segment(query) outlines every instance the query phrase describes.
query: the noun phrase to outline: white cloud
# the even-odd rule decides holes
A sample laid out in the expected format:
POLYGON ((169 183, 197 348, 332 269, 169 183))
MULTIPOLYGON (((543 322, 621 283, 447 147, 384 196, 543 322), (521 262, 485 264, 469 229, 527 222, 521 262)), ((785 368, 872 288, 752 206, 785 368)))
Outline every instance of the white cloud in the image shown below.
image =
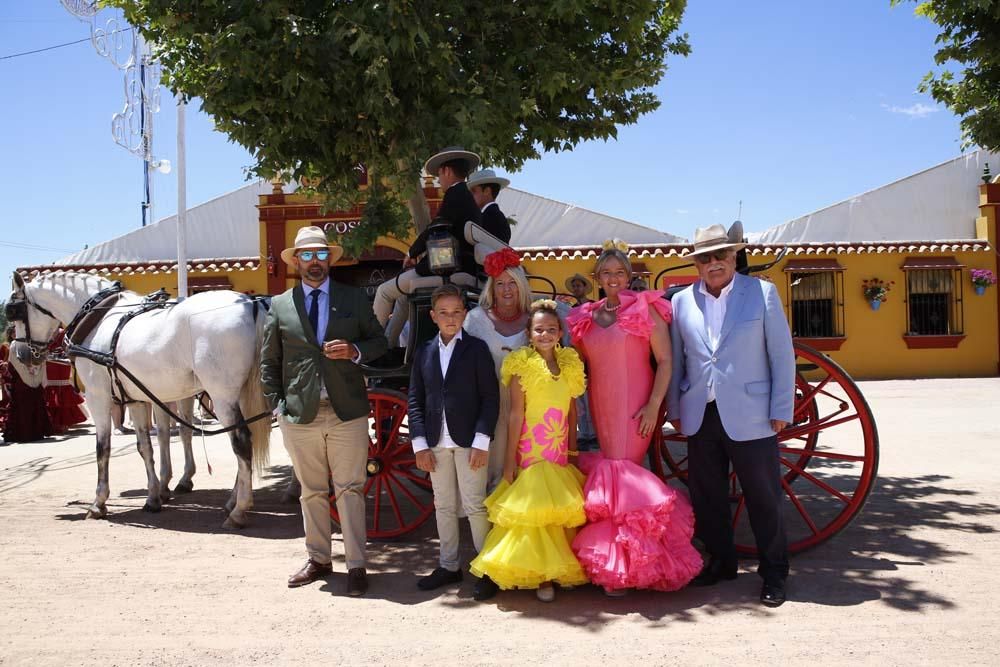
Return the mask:
POLYGON ((879 105, 891 113, 907 115, 913 118, 921 118, 935 112, 940 111, 938 107, 928 105, 921 103, 916 103, 907 107, 901 107, 894 105, 883 104, 879 105))

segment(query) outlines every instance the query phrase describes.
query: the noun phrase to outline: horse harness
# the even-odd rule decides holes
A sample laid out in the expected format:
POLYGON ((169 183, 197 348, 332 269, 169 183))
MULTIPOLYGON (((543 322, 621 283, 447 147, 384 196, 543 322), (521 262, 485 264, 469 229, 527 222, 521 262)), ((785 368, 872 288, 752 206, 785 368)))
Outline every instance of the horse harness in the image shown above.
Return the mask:
MULTIPOLYGON (((229 427, 212 430, 206 430, 196 427, 179 416, 157 397, 133 374, 120 364, 117 358, 117 344, 124 327, 133 319, 148 312, 172 307, 178 302, 169 300, 169 295, 164 288, 147 295, 137 307, 125 313, 119 320, 113 333, 109 351, 101 352, 85 347, 81 344, 104 318, 106 313, 117 305, 123 296, 122 282, 116 281, 112 285, 89 297, 65 329, 64 340, 66 354, 71 358, 82 357, 107 369, 112 382, 111 397, 116 404, 122 406, 141 401, 129 397, 118 375, 122 373, 159 407, 170 415, 174 420, 200 434, 211 435, 225 433, 258 420, 272 413, 264 412, 249 419, 243 419, 229 427)), ((29 304, 44 314, 58 321, 57 317, 36 302, 29 300, 25 290, 23 299, 10 301, 4 308, 8 321, 22 321, 25 325, 25 337, 12 339, 27 344, 34 358, 41 359, 47 351, 51 342, 31 340, 28 322, 29 304)), ((257 319, 260 308, 268 309, 269 301, 261 297, 253 297, 253 320, 257 319)))

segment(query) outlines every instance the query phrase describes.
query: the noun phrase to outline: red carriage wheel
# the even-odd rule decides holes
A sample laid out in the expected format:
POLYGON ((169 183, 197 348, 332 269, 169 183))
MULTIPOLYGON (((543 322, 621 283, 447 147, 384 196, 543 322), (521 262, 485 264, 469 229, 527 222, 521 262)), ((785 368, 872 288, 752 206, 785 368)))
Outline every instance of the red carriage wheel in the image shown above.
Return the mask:
MULTIPOLYGON (((798 553, 828 540, 849 524, 862 508, 875 482, 878 463, 878 433, 870 408, 855 383, 837 363, 814 349, 796 343, 796 394, 793 422, 779 436, 780 461, 783 469, 782 485, 786 496, 785 515, 790 552, 798 553)), ((665 425, 665 432, 657 434, 651 448, 660 455, 651 457, 651 468, 666 481, 673 479, 687 481, 686 438, 665 425)), ((732 475, 732 513, 738 547, 741 553, 751 555, 756 553, 740 488, 732 475)))
MULTIPOLYGON (((407 397, 400 392, 376 387, 368 392, 370 408, 369 425, 369 450, 367 466, 367 481, 365 486, 367 534, 369 539, 383 539, 397 537, 413 531, 425 522, 433 512, 433 499, 429 474, 417 469, 409 438, 407 420, 407 397)), ((334 499, 331 495, 330 510, 332 518, 340 523, 334 499)))

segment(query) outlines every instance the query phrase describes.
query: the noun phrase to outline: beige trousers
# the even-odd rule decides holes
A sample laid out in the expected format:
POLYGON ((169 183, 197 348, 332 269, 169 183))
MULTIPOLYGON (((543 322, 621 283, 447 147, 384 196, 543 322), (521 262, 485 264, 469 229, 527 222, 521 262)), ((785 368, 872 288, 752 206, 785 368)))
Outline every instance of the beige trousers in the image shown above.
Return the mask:
POLYGON ((440 544, 440 566, 453 572, 459 570, 459 506, 469 519, 474 545, 477 551, 481 550, 491 526, 484 504, 488 469, 486 465, 473 472, 469 465, 471 448, 459 447, 452 448, 434 447, 435 471, 430 475, 433 488, 435 512, 440 544))
POLYGON ((339 419, 327 400, 322 400, 316 418, 310 424, 292 424, 281 418, 279 422, 285 446, 292 460, 295 473, 302 490, 300 499, 308 557, 321 564, 331 563, 331 539, 332 521, 329 508, 329 497, 331 478, 336 500, 348 569, 365 566, 366 525, 364 492, 368 451, 368 417, 363 417, 346 422, 339 419))

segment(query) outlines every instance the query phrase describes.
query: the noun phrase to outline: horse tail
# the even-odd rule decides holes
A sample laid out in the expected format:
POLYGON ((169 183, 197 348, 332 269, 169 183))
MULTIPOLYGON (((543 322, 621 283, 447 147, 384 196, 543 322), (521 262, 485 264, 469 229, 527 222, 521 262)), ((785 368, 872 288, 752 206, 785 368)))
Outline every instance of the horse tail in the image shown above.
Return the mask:
MULTIPOLYGON (((246 420, 262 413, 269 413, 270 409, 262 390, 260 369, 265 318, 258 310, 260 306, 256 302, 251 305, 254 310, 255 330, 254 356, 251 370, 241 389, 240 400, 240 408, 246 420)), ((263 417, 249 424, 251 435, 253 470, 259 477, 269 463, 269 448, 272 426, 270 417, 263 417)))

